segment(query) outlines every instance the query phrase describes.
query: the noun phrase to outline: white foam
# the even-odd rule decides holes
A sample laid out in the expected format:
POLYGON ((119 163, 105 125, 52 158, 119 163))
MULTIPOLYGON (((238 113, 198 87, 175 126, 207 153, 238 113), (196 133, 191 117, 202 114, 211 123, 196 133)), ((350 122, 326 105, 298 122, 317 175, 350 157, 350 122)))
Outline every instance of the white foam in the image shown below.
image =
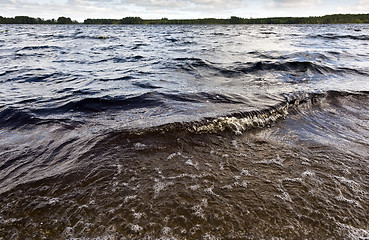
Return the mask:
POLYGON ((369 230, 367 229, 356 228, 352 226, 340 223, 338 223, 338 225, 341 229, 342 230, 347 232, 347 235, 344 237, 347 237, 347 239, 358 240, 368 240, 369 238, 369 230))
POLYGON ((302 179, 300 178, 286 178, 282 180, 288 182, 301 183, 302 181, 302 179))
POLYGON ((272 122, 274 122, 280 118, 284 117, 288 114, 287 110, 289 106, 288 105, 281 107, 277 109, 270 110, 269 112, 261 113, 257 114, 253 116, 248 116, 243 118, 229 117, 222 117, 207 121, 207 122, 200 126, 193 126, 193 130, 197 132, 214 132, 223 131, 229 129, 233 131, 236 135, 240 135, 246 130, 250 128, 257 127, 262 127, 266 126, 272 122))
MULTIPOLYGON (((118 238, 114 235, 106 235, 104 236, 100 236, 92 238, 85 238, 87 237, 79 238, 68 238, 68 240, 115 240, 118 238)), ((124 240, 127 238, 120 238, 120 240, 124 240)))
POLYGON ((205 216, 204 211, 200 205, 196 205, 191 208, 194 212, 193 214, 198 217, 203 218, 201 219, 206 219, 205 216))
POLYGON ((344 177, 340 177, 336 176, 336 179, 341 183, 349 187, 355 194, 360 195, 366 195, 366 193, 363 189, 362 191, 360 184, 356 182, 353 180, 348 179, 344 177))
POLYGON ((196 184, 198 185, 193 185, 189 187, 190 190, 195 191, 199 189, 200 189, 200 185, 196 184))
POLYGON ((184 163, 187 165, 188 165, 192 166, 197 169, 198 169, 198 163, 197 162, 193 163, 191 159, 188 160, 184 163))
POLYGON ((306 166, 310 166, 311 165, 310 162, 311 162, 308 158, 302 157, 301 160, 302 160, 301 164, 306 166))
POLYGON ((209 233, 205 233, 207 234, 204 234, 202 239, 205 240, 220 240, 220 238, 214 236, 209 233))
POLYGON ((220 187, 223 189, 232 190, 233 188, 233 186, 231 185, 227 185, 220 187))
POLYGON ((137 195, 133 195, 131 196, 126 196, 124 200, 125 204, 126 203, 131 200, 133 200, 137 198, 137 195))
POLYGON ((356 186, 354 187, 358 186, 358 182, 357 184, 354 180, 346 179, 345 177, 335 176, 336 179, 340 182, 347 185, 352 186, 356 186))
POLYGON ((196 216, 206 220, 206 219, 203 208, 207 207, 208 205, 207 199, 202 199, 200 203, 201 204, 196 205, 191 208, 194 212, 193 214, 196 216))
POLYGON ((52 204, 57 203, 59 202, 59 198, 51 198, 48 203, 48 204, 52 204))
POLYGON ((247 188, 248 184, 247 181, 242 181, 241 186, 245 188, 247 188))
POLYGON ((342 193, 340 192, 342 191, 339 191, 339 195, 335 197, 336 200, 340 202, 351 204, 355 204, 356 206, 361 207, 361 205, 356 200, 345 198, 347 197, 344 197, 342 193))
POLYGON ((167 227, 164 227, 162 230, 162 234, 165 235, 169 235, 171 232, 172 231, 171 228, 167 227))
POLYGON ((182 154, 179 152, 175 153, 173 153, 168 156, 167 159, 168 160, 170 160, 177 156, 181 156, 182 154))
POLYGON ((155 171, 160 175, 162 175, 162 170, 161 172, 160 168, 155 168, 155 171))
POLYGON ((4 219, 1 215, 0 217, 0 223, 6 224, 10 224, 8 223, 12 224, 20 220, 15 218, 4 219))
POLYGON ((309 170, 306 171, 305 170, 302 174, 302 177, 311 177, 315 176, 315 173, 309 170))
POLYGON ((210 176, 212 175, 208 174, 190 174, 185 173, 175 176, 165 178, 171 180, 182 178, 187 178, 196 179, 205 177, 210 176))
POLYGON ((147 145, 146 145, 138 142, 134 144, 135 149, 138 150, 143 150, 147 148, 147 145))
POLYGON ((224 169, 224 164, 225 163, 221 162, 219 164, 219 168, 222 172, 224 169))
POLYGON ((134 211, 133 215, 135 219, 141 219, 144 214, 143 213, 135 212, 134 211))
POLYGON ((219 195, 218 195, 213 192, 214 186, 213 184, 211 187, 205 189, 204 191, 209 194, 219 197, 219 195))
POLYGON ((238 143, 237 140, 232 140, 231 142, 235 149, 239 149, 238 143))
POLYGON ((284 201, 291 202, 292 202, 292 200, 290 196, 287 192, 283 191, 284 192, 280 195, 274 195, 284 201))
POLYGON ((122 170, 122 165, 119 165, 118 163, 117 168, 117 174, 121 174, 122 170))
POLYGON ((259 164, 268 164, 266 165, 274 164, 278 165, 282 167, 284 166, 283 163, 284 163, 284 159, 280 158, 281 157, 277 154, 276 158, 275 158, 268 160, 258 161, 254 161, 254 163, 259 164))
POLYGON ((169 182, 167 183, 161 182, 157 179, 155 179, 156 182, 153 187, 154 189, 155 197, 157 197, 163 189, 164 190, 167 186, 174 185, 174 183, 173 182, 169 182))
POLYGON ((241 170, 241 175, 246 176, 251 176, 251 175, 248 170, 244 169, 241 170))
POLYGON ((137 232, 137 233, 142 231, 144 229, 142 227, 136 224, 130 224, 130 229, 135 232, 137 232))

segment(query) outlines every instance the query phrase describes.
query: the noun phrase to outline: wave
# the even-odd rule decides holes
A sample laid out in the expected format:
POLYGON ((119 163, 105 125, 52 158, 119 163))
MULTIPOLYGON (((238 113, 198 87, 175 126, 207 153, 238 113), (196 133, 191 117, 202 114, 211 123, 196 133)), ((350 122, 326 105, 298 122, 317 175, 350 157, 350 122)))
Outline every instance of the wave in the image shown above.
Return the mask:
MULTIPOLYGON (((204 92, 189 94, 182 94, 162 93, 155 91, 145 93, 132 96, 124 96, 112 97, 108 96, 102 97, 86 97, 82 99, 75 100, 75 99, 67 100, 77 94, 89 96, 93 94, 90 92, 73 91, 73 95, 67 95, 57 100, 62 103, 57 105, 51 102, 46 102, 46 106, 50 104, 50 103, 54 105, 53 107, 43 107, 41 106, 32 110, 32 113, 36 115, 48 115, 69 113, 74 112, 74 113, 78 112, 86 114, 102 112, 123 111, 134 109, 149 108, 153 108, 163 106, 168 103, 197 103, 202 104, 206 103, 223 104, 244 104, 248 100, 238 95, 221 94, 217 93, 208 93, 204 92)), ((138 82, 133 84, 144 89, 156 89, 161 88, 148 82, 138 82)), ((64 92, 70 91, 72 89, 65 89, 64 92)))
POLYGON ((42 45, 38 46, 27 46, 22 48, 15 51, 15 59, 19 58, 28 57, 41 57, 61 51, 63 49, 62 47, 45 45, 42 45))
POLYGON ((341 67, 337 68, 333 68, 320 64, 314 62, 306 61, 288 61, 286 62, 279 62, 275 63, 269 62, 258 62, 254 64, 250 67, 242 68, 238 71, 245 73, 249 73, 257 71, 277 71, 294 72, 292 73, 299 72, 311 72, 315 74, 321 74, 321 75, 346 73, 353 74, 363 75, 367 76, 369 74, 355 69, 341 67))
POLYGON ((133 85, 141 88, 148 89, 157 89, 161 88, 160 86, 156 86, 147 81, 143 82, 137 82, 131 84, 133 85))
POLYGON ((126 75, 127 76, 123 76, 115 78, 103 78, 97 79, 100 81, 106 82, 111 81, 124 81, 136 79, 134 76, 126 75))
POLYGON ((39 119, 33 114, 28 111, 23 111, 12 107, 8 107, 4 106, 0 108, 0 127, 4 127, 17 128, 21 126, 32 124, 35 124, 39 122, 39 119))
POLYGON ((249 74, 262 71, 279 72, 304 73, 317 74, 321 75, 336 74, 350 74, 363 75, 368 76, 369 74, 360 70, 342 67, 335 68, 320 64, 316 62, 308 61, 260 61, 256 62, 240 63, 236 66, 226 67, 219 67, 214 63, 200 59, 196 58, 178 58, 174 60, 180 61, 184 61, 187 63, 179 65, 180 69, 194 73, 194 70, 207 69, 215 72, 215 74, 219 74, 226 77, 233 77, 237 75, 245 74, 249 74))
POLYGON ((346 35, 328 34, 318 34, 316 35, 310 35, 311 38, 320 38, 334 40, 346 39, 355 40, 360 40, 365 41, 369 40, 369 35, 346 35))
POLYGON ((143 56, 137 55, 135 56, 126 57, 124 58, 116 57, 104 59, 97 61, 93 62, 89 62, 89 64, 101 63, 106 62, 120 63, 129 62, 136 62, 141 61, 145 58, 143 56))
MULTIPOLYGON (((72 88, 65 88, 58 91, 59 94, 64 93, 64 96, 57 98, 50 99, 38 98, 23 99, 13 104, 17 107, 7 106, 0 107, 0 126, 5 127, 11 126, 16 128, 27 125, 31 126, 35 124, 40 124, 57 119, 59 121, 70 121, 70 114, 75 114, 79 113, 86 117, 89 114, 107 112, 113 113, 118 111, 124 113, 124 111, 154 108, 166 108, 166 104, 184 103, 205 104, 203 103, 226 104, 244 104, 247 100, 241 97, 242 96, 213 93, 199 92, 201 93, 185 94, 163 93, 155 91, 146 92, 142 94, 112 97, 108 96, 98 97, 90 97, 98 92, 75 90, 72 88)), ((144 89, 154 90, 160 88, 149 82, 141 82, 132 83, 134 85, 144 89)), ((49 75, 29 79, 26 81, 44 81, 50 77, 49 75)), ((123 80, 121 78, 113 80, 123 80)))
POLYGON ((134 56, 126 57, 123 58, 119 57, 106 58, 99 60, 95 61, 87 60, 79 60, 75 59, 61 60, 53 60, 54 63, 71 63, 82 64, 91 65, 103 63, 110 63, 108 62, 116 63, 135 62, 145 61, 145 57, 138 55, 134 56))
MULTIPOLYGON (((191 127, 191 123, 172 123, 170 128, 152 128, 143 132, 110 131, 106 134, 87 136, 85 128, 77 134, 73 131, 48 131, 41 140, 34 140, 31 146, 20 145, 15 151, 11 148, 2 155, 4 159, 0 164, 1 175, 0 200, 6 211, 0 222, 5 229, 23 230, 21 222, 33 227, 32 234, 42 227, 53 230, 48 236, 78 237, 82 235, 97 236, 93 229, 102 229, 101 234, 111 231, 113 223, 129 230, 112 236, 125 236, 137 239, 153 234, 155 239, 172 232, 160 220, 165 217, 173 219, 173 223, 178 223, 178 236, 183 236, 182 228, 189 232, 195 224, 185 224, 196 221, 196 232, 203 226, 218 227, 220 222, 225 229, 234 230, 234 224, 247 227, 244 231, 249 234, 244 238, 258 238, 267 221, 273 228, 269 238, 286 234, 278 231, 280 224, 275 224, 275 216, 280 216, 281 221, 291 219, 295 221, 296 211, 303 216, 303 221, 297 223, 288 237, 301 236, 318 240, 321 235, 332 236, 331 228, 337 231, 331 216, 341 219, 349 216, 353 219, 365 219, 368 195, 364 190, 367 182, 364 174, 367 164, 367 154, 356 158, 341 149, 328 148, 325 144, 317 145, 305 140, 298 146, 285 145, 281 142, 271 141, 268 137, 253 136, 257 132, 267 135, 280 126, 265 129, 243 136, 234 136, 230 134, 211 134, 195 131, 193 126, 199 126, 197 122, 193 122, 191 132, 182 126, 191 127), (248 224, 261 214, 268 217, 249 233, 248 224), (317 222, 324 227, 329 225, 329 230, 323 227, 317 233, 309 231, 317 222), (314 216, 305 216, 305 210, 324 209, 314 216), (211 220, 214 213, 221 215, 215 222, 211 220), (224 218, 230 216, 232 221, 230 225, 224 218), (310 224, 300 225, 306 218, 310 224), (291 213, 290 205, 298 209, 291 213), (79 218, 89 225, 81 225, 79 218), (44 224, 31 224, 36 220, 44 224), (137 228, 141 232, 132 232, 137 228), (62 219, 57 222, 51 219, 62 219), (336 211, 327 212, 331 208, 336 211), (100 217, 97 222, 95 215, 100 217)), ((369 96, 368 92, 330 92, 323 93, 300 93, 286 96, 286 101, 279 105, 263 110, 231 114, 207 120, 211 121, 226 117, 238 119, 270 118, 280 115, 291 114, 297 129, 302 128, 306 125, 305 119, 300 119, 298 114, 315 115, 315 120, 319 120, 321 111, 310 109, 310 105, 330 110, 335 109, 350 108, 361 105, 369 96)), ((365 225, 348 222, 346 228, 355 233, 354 237, 366 236, 365 225)), ((338 231, 338 236, 349 236, 343 231, 338 231)), ((191 237, 198 239, 204 237, 202 233, 191 237)), ((219 239, 229 233, 221 231, 219 239)), ((296 137, 276 132, 288 138, 296 137)), ((283 127, 290 126, 287 120, 283 127)), ((318 133, 310 132, 314 138, 318 133)), ((242 235, 232 235, 237 238, 242 235)), ((321 119, 322 124, 327 120, 321 119)))
POLYGON ((63 126, 68 129, 72 129, 79 125, 85 124, 82 122, 77 120, 73 120, 66 118, 58 118, 54 116, 53 118, 44 118, 38 115, 38 111, 24 110, 14 107, 0 106, 0 128, 5 128, 14 130, 23 128, 30 129, 34 128, 36 126, 51 124, 57 124, 63 126))
POLYGON ((132 109, 156 107, 162 104, 162 101, 159 97, 160 95, 153 93, 147 93, 132 97, 102 97, 86 98, 79 100, 72 100, 59 106, 51 108, 43 108, 35 110, 36 113, 44 114, 57 113, 77 112, 88 113, 94 113, 106 111, 119 110, 128 110, 132 109))
MULTIPOLYGON (((254 108, 248 107, 249 100, 246 97, 234 94, 224 94, 204 92, 183 94, 161 93, 154 91, 132 96, 110 97, 87 97, 77 100, 71 98, 70 94, 59 99, 50 106, 50 102, 41 99, 35 99, 28 101, 33 103, 34 107, 30 109, 22 109, 4 106, 0 108, 0 126, 5 127, 11 126, 16 128, 22 126, 46 123, 52 121, 70 121, 69 114, 76 114, 113 113, 118 111, 122 113, 131 110, 140 111, 139 109, 146 109, 158 108, 167 109, 168 105, 180 103, 195 104, 220 104, 224 110, 219 111, 220 115, 209 117, 210 112, 192 116, 192 120, 201 117, 201 119, 192 121, 177 119, 177 121, 158 126, 153 125, 153 129, 184 130, 199 133, 212 133, 230 130, 237 134, 255 128, 262 128, 287 117, 290 110, 306 102, 312 102, 319 98, 323 98, 329 100, 339 97, 362 95, 369 94, 366 92, 354 93, 330 91, 324 94, 320 93, 306 93, 300 92, 283 96, 285 100, 269 107, 254 108), (227 108, 223 106, 234 106, 240 111, 225 112, 227 108)), ((146 89, 155 89, 159 87, 143 82, 139 87, 146 89)), ((81 93, 73 92, 73 95, 78 94, 91 95, 91 93, 81 93)), ((26 105, 25 101, 19 102, 18 105, 26 105)), ((259 106, 263 106, 260 102, 259 106)))
POLYGON ((131 50, 135 50, 140 49, 143 47, 150 46, 148 44, 142 43, 137 43, 135 44, 134 44, 132 48, 131 49, 131 50))
POLYGON ((237 135, 239 135, 246 131, 257 128, 263 128, 271 125, 279 120, 284 119, 292 112, 299 112, 300 115, 304 108, 300 108, 300 106, 309 105, 315 105, 323 101, 334 105, 340 99, 351 97, 355 98, 357 102, 347 103, 352 105, 361 106, 361 97, 364 97, 366 101, 369 96, 369 92, 349 92, 329 91, 325 93, 296 93, 285 96, 285 101, 273 106, 263 109, 248 111, 239 111, 215 117, 207 117, 198 121, 169 123, 164 125, 143 130, 144 132, 161 131, 168 131, 172 132, 179 131, 187 131, 199 134, 206 133, 218 133, 226 131, 230 131, 237 135))
POLYGON ((17 72, 17 70, 7 70, 3 72, 0 72, 0 76, 5 76, 9 74, 11 74, 15 72, 17 72))
POLYGON ((59 50, 63 48, 56 46, 43 45, 39 45, 41 46, 28 46, 24 47, 17 51, 21 51, 36 50, 46 49, 59 50))
POLYGON ((45 34, 41 35, 37 34, 28 34, 29 36, 37 38, 48 39, 48 38, 53 39, 80 39, 95 40, 99 40, 116 39, 116 37, 101 35, 81 35, 82 32, 76 32, 76 33, 68 35, 66 34, 45 34))
POLYGON ((9 82, 27 83, 44 82, 49 82, 58 83, 63 82, 63 83, 72 81, 76 80, 77 77, 69 74, 67 74, 60 72, 56 72, 40 74, 28 73, 29 71, 42 71, 42 69, 37 70, 37 69, 34 70, 32 69, 28 71, 24 71, 24 72, 28 72, 24 74, 19 74, 20 70, 16 76, 12 76, 12 72, 17 72, 15 71, 7 71, 3 73, 0 73, 0 77, 1 76, 11 75, 9 78, 4 78, 4 82, 8 81, 9 82))

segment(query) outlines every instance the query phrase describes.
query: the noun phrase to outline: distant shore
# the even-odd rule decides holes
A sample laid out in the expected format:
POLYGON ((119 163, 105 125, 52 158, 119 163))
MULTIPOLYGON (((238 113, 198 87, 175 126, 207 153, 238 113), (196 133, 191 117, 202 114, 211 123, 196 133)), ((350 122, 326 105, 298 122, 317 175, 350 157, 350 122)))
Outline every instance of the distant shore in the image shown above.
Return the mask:
POLYGON ((0 24, 109 24, 114 25, 125 24, 137 24, 146 25, 153 24, 151 25, 160 24, 185 24, 189 25, 202 24, 208 25, 215 24, 361 24, 369 23, 369 14, 333 14, 335 15, 330 15, 310 17, 284 17, 262 18, 242 18, 234 16, 226 19, 211 18, 195 19, 169 19, 165 18, 159 19, 143 19, 139 17, 127 17, 120 19, 87 19, 82 22, 75 21, 68 17, 60 17, 57 19, 45 20, 41 18, 36 18, 25 16, 8 17, 10 18, 0 16, 0 24))

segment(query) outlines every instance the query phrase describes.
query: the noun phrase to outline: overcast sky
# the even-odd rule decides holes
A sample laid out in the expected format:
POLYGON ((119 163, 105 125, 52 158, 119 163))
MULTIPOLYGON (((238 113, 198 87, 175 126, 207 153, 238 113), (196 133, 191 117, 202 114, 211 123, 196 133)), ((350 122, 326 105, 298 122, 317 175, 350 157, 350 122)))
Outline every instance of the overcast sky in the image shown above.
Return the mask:
POLYGON ((172 19, 195 18, 205 18, 209 17, 220 18, 228 18, 232 16, 245 17, 249 18, 287 16, 318 16, 339 13, 369 13, 369 0, 261 0, 259 1, 253 0, 148 0, 0 0, 0 16, 6 17, 23 16, 40 17, 46 19, 58 18, 60 16, 70 17, 74 20, 82 21, 87 18, 111 18, 118 19, 129 16, 138 16, 145 19, 155 19, 165 17, 172 19))

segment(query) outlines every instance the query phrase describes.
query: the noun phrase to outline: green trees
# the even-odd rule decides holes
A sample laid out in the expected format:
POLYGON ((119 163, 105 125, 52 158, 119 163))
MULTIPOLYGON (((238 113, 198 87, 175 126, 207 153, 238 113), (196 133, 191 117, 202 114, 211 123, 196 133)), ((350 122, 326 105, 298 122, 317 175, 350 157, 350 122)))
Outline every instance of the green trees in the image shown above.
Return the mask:
POLYGON ((71 18, 65 17, 59 17, 57 20, 53 19, 49 20, 45 20, 41 18, 36 18, 25 16, 17 16, 13 18, 8 18, 0 16, 0 24, 75 24, 79 22, 75 21, 72 21, 71 18))
POLYGON ((73 24, 72 20, 70 19, 72 18, 63 17, 59 17, 56 22, 58 24, 73 24))
POLYGON ((141 24, 143 23, 143 19, 142 19, 139 17, 124 17, 126 18, 122 18, 120 21, 120 24, 141 24))
POLYGON ((113 19, 93 19, 87 18, 89 19, 84 20, 84 24, 119 24, 119 20, 113 19))
MULTIPOLYGON (((369 14, 336 14, 332 15, 329 15, 317 17, 290 17, 268 18, 243 18, 232 16, 228 19, 205 18, 201 19, 170 19, 164 18, 160 19, 146 20, 139 17, 125 17, 121 19, 88 19, 84 20, 83 24, 334 24, 357 23, 369 23, 369 14)), ((59 17, 58 19, 46 20, 39 18, 34 18, 26 16, 17 16, 13 18, 0 17, 0 24, 77 24, 77 22, 68 17, 59 17)))
POLYGON ((231 16, 229 20, 229 23, 232 24, 241 24, 243 20, 244 19, 235 16, 231 16))
POLYGON ((255 24, 333 24, 356 23, 369 23, 369 14, 336 14, 334 15, 329 15, 318 17, 299 17, 301 18, 293 17, 265 18, 242 18, 233 16, 228 19, 205 18, 203 19, 170 19, 164 18, 160 19, 148 20, 142 19, 138 17, 126 17, 122 19, 118 20, 110 19, 87 19, 83 22, 86 24, 188 24, 255 24))

